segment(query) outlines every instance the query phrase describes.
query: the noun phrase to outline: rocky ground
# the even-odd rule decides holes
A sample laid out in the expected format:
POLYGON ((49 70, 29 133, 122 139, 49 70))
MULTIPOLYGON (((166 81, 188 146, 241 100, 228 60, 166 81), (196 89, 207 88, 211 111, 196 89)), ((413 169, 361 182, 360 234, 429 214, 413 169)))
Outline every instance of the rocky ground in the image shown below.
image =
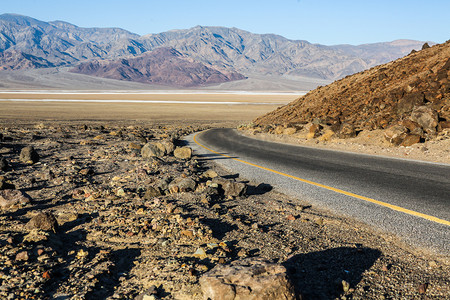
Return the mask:
POLYGON ((189 148, 183 147, 181 136, 207 127, 182 124, 169 126, 115 123, 63 123, 13 124, 0 124, 0 299, 199 299, 216 296, 225 291, 247 299, 275 299, 282 296, 289 299, 445 299, 450 293, 450 270, 448 257, 442 257, 403 244, 395 237, 379 233, 356 221, 340 217, 298 199, 292 199, 273 190, 268 183, 250 182, 215 166, 205 157, 192 156, 189 148))

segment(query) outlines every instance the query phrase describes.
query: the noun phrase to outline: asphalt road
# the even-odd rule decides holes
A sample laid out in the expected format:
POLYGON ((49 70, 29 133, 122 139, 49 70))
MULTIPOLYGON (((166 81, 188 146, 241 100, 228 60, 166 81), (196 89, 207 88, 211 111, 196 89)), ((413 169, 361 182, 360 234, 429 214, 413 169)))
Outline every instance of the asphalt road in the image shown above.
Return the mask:
POLYGON ((311 148, 263 141, 243 136, 233 129, 213 129, 196 135, 189 136, 187 140, 197 153, 207 159, 212 159, 234 172, 250 180, 269 184, 286 194, 308 201, 313 204, 362 221, 386 232, 393 233, 414 246, 427 249, 439 254, 450 255, 450 165, 429 163, 402 159, 398 159, 311 148))

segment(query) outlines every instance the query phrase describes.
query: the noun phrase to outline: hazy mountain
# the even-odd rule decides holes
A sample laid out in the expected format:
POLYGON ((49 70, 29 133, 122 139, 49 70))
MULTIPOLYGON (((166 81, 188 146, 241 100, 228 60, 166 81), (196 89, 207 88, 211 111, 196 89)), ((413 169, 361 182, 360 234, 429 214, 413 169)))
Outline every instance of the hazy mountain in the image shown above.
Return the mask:
POLYGON ((327 46, 296 40, 290 40, 278 35, 270 34, 255 34, 235 28, 213 27, 205 27, 199 26, 184 30, 176 30, 155 34, 140 36, 119 28, 81 28, 63 21, 45 22, 24 16, 12 14, 2 14, 0 18, 0 52, 9 62, 4 63, 5 59, 0 59, 0 69, 18 69, 66 66, 72 66, 92 60, 113 60, 138 56, 158 48, 173 48, 185 57, 191 58, 192 62, 201 63, 213 69, 225 69, 231 72, 238 72, 250 77, 254 75, 275 76, 291 79, 302 77, 332 80, 399 58, 407 54, 413 49, 419 49, 424 42, 402 40, 385 43, 368 44, 356 46, 346 45, 327 46), (16 65, 11 64, 15 61, 21 62, 16 65))
POLYGON ((112 60, 91 60, 87 62, 79 64, 72 72, 101 77, 122 80, 137 82, 161 84, 184 87, 189 87, 210 84, 218 84, 234 80, 240 80, 246 77, 236 72, 228 72, 215 69, 194 61, 172 48, 159 48, 155 50, 133 58, 112 60))

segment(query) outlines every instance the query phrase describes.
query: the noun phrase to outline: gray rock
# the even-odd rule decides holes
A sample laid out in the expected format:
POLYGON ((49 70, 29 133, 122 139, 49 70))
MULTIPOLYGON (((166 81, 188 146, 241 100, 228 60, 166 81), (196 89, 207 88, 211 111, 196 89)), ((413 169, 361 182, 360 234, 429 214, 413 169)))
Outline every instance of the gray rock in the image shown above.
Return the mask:
POLYGON ((170 154, 172 154, 175 149, 175 146, 173 142, 166 140, 165 140, 160 143, 164 146, 165 152, 165 153, 169 155, 170 154))
POLYGON ((25 205, 30 203, 31 199, 26 193, 19 190, 6 189, 4 190, 0 190, 0 207, 3 209, 18 205, 25 205))
POLYGON ((220 177, 217 177, 212 180, 213 183, 217 183, 220 186, 223 191, 225 196, 231 196, 235 197, 244 195, 247 190, 247 186, 246 184, 242 182, 238 182, 220 177))
POLYGON ((165 148, 161 143, 157 142, 151 142, 144 145, 141 150, 141 156, 144 158, 159 157, 163 157, 166 153, 165 148))
POLYGON ((422 106, 415 108, 411 114, 411 120, 417 123, 422 127, 425 132, 430 133, 434 133, 436 132, 436 128, 438 124, 438 115, 436 111, 429 107, 425 106, 422 106))
POLYGON ((193 179, 189 178, 181 178, 175 180, 169 184, 169 190, 172 192, 183 192, 194 191, 196 187, 196 183, 193 179))
POLYGON ((288 278, 286 268, 279 264, 270 263, 260 259, 251 258, 242 260, 235 261, 228 265, 218 265, 214 268, 202 276, 199 281, 203 294, 204 299, 219 300, 270 300, 274 299, 293 300, 297 298, 292 284, 288 278))
POLYGON ((168 178, 162 178, 164 179, 160 179, 156 184, 155 186, 157 189, 158 187, 160 191, 164 191, 168 190, 169 186, 170 179, 168 178))
POLYGON ((21 162, 26 163, 32 164, 38 162, 40 157, 36 150, 31 146, 26 146, 28 147, 24 147, 21 151, 19 158, 21 162))
POLYGON ((174 155, 175 157, 180 159, 187 160, 191 158, 192 156, 192 149, 189 147, 177 147, 174 151, 174 155))

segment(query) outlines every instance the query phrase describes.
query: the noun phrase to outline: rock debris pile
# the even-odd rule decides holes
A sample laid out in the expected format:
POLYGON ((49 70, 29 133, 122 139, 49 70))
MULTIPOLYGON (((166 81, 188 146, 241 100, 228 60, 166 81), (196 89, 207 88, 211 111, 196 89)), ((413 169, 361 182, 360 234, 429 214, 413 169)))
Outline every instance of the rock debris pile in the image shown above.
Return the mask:
POLYGON ((320 87, 291 103, 255 120, 251 127, 254 131, 278 134, 294 134, 305 128, 307 129, 307 138, 315 138, 327 141, 333 138, 353 138, 363 131, 384 130, 385 139, 394 145, 408 146, 430 140, 439 139, 448 139, 450 135, 450 41, 431 47, 425 44, 422 51, 414 52, 403 58, 344 78, 324 87, 320 87))

